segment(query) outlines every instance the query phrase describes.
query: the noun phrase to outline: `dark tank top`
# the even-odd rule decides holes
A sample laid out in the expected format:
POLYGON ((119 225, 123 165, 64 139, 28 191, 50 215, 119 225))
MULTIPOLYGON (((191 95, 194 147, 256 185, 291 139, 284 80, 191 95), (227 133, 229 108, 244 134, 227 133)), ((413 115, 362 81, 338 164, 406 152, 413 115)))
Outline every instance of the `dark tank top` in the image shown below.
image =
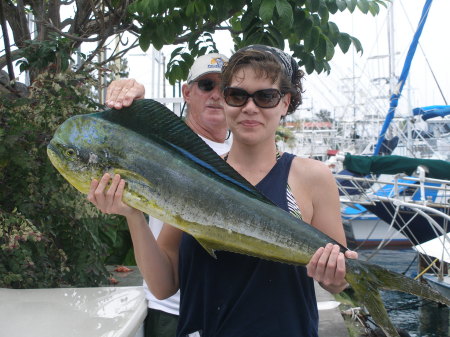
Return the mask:
MULTIPOLYGON (((217 260, 210 256, 191 235, 184 233, 180 247, 179 266, 181 295, 180 314, 177 336, 184 337, 197 331, 201 337, 318 337, 318 314, 313 281, 306 273, 306 268, 261 259, 235 253, 220 251, 216 252, 217 260)), ((284 153, 269 173, 256 187, 261 192, 281 208, 288 210, 286 192, 288 175, 294 155, 284 153)))

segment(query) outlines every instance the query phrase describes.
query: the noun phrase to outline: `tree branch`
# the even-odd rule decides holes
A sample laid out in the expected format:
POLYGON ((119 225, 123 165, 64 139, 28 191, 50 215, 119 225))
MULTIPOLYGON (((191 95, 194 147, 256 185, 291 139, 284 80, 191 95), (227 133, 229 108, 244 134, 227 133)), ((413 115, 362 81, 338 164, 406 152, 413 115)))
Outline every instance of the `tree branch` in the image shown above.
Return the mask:
MULTIPOLYGON (((13 62, 21 58, 22 57, 20 53, 22 51, 18 49, 11 51, 10 55, 11 59, 11 62, 13 62)), ((0 56, 0 69, 1 69, 8 65, 7 64, 6 55, 2 56, 0 56)))
POLYGON ((91 61, 98 53, 104 46, 104 44, 107 38, 103 38, 103 40, 99 43, 97 47, 88 57, 81 65, 76 71, 76 73, 78 73, 82 71, 85 65, 91 61))
POLYGON ((3 36, 5 48, 5 55, 7 66, 10 81, 13 81, 15 78, 14 71, 11 58, 11 54, 9 38, 7 26, 3 8, 3 4, 0 0, 0 22, 2 29, 3 36))

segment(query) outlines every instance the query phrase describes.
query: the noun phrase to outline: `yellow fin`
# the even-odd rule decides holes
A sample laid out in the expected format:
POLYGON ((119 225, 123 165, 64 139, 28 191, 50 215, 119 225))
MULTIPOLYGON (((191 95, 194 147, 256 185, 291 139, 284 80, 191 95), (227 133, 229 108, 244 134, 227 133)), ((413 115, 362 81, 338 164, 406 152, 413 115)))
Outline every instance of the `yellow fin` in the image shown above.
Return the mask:
POLYGON ((215 254, 215 250, 209 247, 207 242, 205 242, 196 238, 199 244, 214 258, 217 259, 217 256, 215 254))

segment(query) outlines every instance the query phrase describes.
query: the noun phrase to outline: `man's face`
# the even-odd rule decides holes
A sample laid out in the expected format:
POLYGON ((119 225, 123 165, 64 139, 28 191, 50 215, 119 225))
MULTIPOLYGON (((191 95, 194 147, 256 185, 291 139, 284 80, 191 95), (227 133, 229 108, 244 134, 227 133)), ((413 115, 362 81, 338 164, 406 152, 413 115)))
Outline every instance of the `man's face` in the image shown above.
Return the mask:
POLYGON ((191 83, 183 85, 183 95, 187 105, 188 105, 188 124, 194 124, 204 129, 226 127, 223 106, 224 104, 220 87, 220 74, 214 73, 212 74, 205 74, 191 83))

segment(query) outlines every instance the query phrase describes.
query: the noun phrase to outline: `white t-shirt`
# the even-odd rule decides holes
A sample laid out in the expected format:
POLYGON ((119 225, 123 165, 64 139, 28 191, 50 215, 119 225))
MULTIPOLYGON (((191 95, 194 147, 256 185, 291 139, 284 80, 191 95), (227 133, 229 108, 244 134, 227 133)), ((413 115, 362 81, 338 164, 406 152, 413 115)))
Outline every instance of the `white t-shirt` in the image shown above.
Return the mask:
MULTIPOLYGON (((179 291, 174 295, 164 300, 159 300, 153 296, 144 280, 143 285, 146 298, 148 301, 148 307, 154 309, 166 312, 172 314, 179 315, 179 311, 180 293, 179 291)), ((220 143, 214 142, 199 135, 217 154, 222 155, 228 152, 230 148, 231 143, 231 139, 226 140, 224 143, 220 143)), ((149 217, 149 226, 155 238, 158 238, 163 226, 163 222, 153 217, 149 217)))

